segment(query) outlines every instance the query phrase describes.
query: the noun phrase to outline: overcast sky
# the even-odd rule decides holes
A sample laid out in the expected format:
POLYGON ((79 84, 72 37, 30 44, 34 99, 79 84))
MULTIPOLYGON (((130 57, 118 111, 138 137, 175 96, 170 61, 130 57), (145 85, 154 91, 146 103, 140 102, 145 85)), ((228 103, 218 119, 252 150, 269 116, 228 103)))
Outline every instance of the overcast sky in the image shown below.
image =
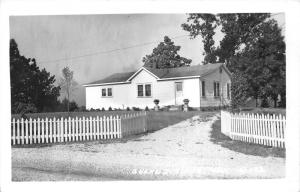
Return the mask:
MULTIPOLYGON (((181 24, 186 21, 187 15, 183 14, 148 14, 122 15, 118 15, 50 16, 18 16, 10 17, 10 37, 15 39, 19 47, 21 54, 30 58, 36 58, 38 65, 42 68, 46 68, 47 71, 56 76, 57 81, 61 76, 62 68, 68 65, 74 72, 74 79, 80 84, 84 84, 93 81, 101 79, 113 73, 133 71, 142 66, 142 59, 146 54, 150 54, 159 41, 162 41, 165 35, 170 36, 176 44, 181 46, 180 55, 192 60, 192 65, 201 63, 203 59, 203 46, 201 37, 192 40, 188 37, 188 33, 181 28, 181 24), (107 53, 102 53, 107 51, 134 46, 150 42, 154 43, 107 53), (65 60, 59 60, 61 59, 80 56, 87 55, 83 57, 65 60)), ((85 105, 85 95, 83 87, 79 87, 72 96, 75 101, 80 105, 85 105)), ((273 17, 278 20, 279 26, 284 25, 284 14, 279 14, 273 17)), ((222 34, 218 34, 216 38, 217 41, 222 38, 222 34)))

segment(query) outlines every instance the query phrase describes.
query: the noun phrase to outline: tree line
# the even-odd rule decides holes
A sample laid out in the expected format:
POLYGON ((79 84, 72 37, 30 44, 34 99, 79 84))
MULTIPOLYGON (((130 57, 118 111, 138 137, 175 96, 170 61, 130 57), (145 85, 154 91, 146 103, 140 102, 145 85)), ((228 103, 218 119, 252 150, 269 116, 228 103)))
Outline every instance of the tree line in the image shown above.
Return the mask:
POLYGON ((68 67, 63 69, 63 74, 64 78, 58 83, 60 85, 55 85, 56 79, 54 75, 52 75, 44 69, 40 69, 37 65, 35 58, 26 58, 25 56, 21 55, 16 42, 13 38, 10 41, 10 63, 11 97, 11 112, 14 114, 20 113, 41 112, 68 111, 73 111, 79 108, 75 101, 70 101, 69 96, 69 91, 73 84, 74 86, 73 77, 69 79, 71 72, 68 67), (61 101, 59 100, 60 92, 62 88, 67 91, 67 98, 65 98, 61 101))

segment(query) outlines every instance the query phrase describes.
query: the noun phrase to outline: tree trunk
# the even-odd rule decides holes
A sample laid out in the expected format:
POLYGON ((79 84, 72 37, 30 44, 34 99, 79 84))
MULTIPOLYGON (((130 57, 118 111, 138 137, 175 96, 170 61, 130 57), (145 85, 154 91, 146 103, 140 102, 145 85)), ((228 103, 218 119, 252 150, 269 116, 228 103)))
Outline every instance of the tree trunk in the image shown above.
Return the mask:
POLYGON ((274 108, 277 108, 277 97, 275 97, 273 98, 274 104, 274 108))

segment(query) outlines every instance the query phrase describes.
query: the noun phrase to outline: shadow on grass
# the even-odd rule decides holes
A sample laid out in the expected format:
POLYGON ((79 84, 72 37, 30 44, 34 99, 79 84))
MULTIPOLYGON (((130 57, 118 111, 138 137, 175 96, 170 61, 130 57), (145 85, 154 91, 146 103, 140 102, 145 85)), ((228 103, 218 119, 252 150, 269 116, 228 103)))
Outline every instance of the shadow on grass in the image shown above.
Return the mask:
POLYGON ((210 139, 213 143, 218 144, 233 151, 239 152, 244 154, 257 156, 266 157, 272 156, 273 157, 280 157, 285 158, 286 154, 286 153, 285 149, 278 148, 259 145, 257 144, 248 143, 240 141, 236 141, 221 133, 221 120, 219 119, 213 123, 210 137, 212 138, 210 139))

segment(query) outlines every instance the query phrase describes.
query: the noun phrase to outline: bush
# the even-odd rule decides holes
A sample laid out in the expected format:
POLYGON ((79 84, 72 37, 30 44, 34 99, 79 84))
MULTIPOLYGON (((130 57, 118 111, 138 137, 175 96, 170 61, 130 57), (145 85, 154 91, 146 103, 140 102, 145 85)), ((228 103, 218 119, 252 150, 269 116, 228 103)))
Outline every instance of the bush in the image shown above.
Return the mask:
POLYGON ((149 109, 147 105, 145 108, 145 111, 149 111, 149 109))
POLYGON ((159 104, 160 101, 158 99, 154 99, 154 101, 152 101, 156 104, 159 104))
POLYGON ((137 107, 132 107, 133 111, 141 111, 141 109, 137 107))
POLYGON ((36 113, 37 111, 37 109, 34 104, 28 104, 20 102, 18 102, 14 103, 14 104, 12 113, 16 114, 20 114, 22 115, 26 113, 36 113))
POLYGON ((109 106, 108 111, 112 111, 112 107, 110 107, 109 106))
POLYGON ((130 111, 130 108, 128 107, 127 106, 126 111, 130 111))
POLYGON ((105 111, 105 109, 106 108, 102 107, 102 111, 105 111))
POLYGON ((91 109, 88 111, 92 112, 97 111, 93 108, 89 108, 91 109))

